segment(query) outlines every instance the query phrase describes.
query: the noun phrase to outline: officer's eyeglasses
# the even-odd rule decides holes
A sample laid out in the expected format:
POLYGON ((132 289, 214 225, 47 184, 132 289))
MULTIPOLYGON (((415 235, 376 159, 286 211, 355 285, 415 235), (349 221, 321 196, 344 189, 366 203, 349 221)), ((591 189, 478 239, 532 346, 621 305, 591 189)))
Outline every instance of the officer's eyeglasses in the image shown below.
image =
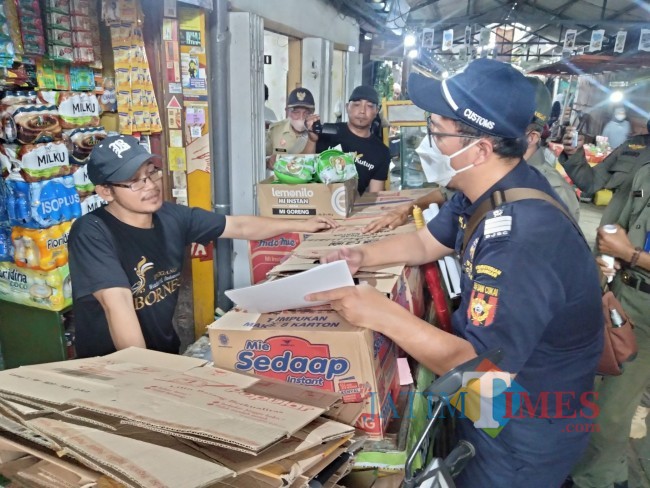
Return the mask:
POLYGON ((140 191, 146 186, 147 180, 154 182, 159 181, 163 174, 161 169, 155 169, 150 172, 143 178, 138 179, 134 180, 130 183, 110 183, 111 186, 119 187, 123 188, 127 188, 134 192, 140 191))
POLYGON ((441 137, 454 137, 472 139, 480 139, 483 137, 479 136, 471 135, 459 133, 454 133, 438 132, 431 129, 435 127, 432 122, 430 118, 431 113, 425 113, 425 119, 427 130, 427 135, 430 147, 433 147, 432 140, 433 137, 436 141, 437 144, 441 137))

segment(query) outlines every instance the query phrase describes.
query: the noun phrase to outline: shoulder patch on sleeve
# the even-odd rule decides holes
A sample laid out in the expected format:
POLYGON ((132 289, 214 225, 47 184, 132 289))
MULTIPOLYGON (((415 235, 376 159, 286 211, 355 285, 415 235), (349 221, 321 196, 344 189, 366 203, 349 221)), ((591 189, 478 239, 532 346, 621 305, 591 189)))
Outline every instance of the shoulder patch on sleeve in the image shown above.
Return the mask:
POLYGON ((498 308, 499 292, 498 288, 483 285, 477 282, 474 282, 472 293, 467 311, 467 317, 471 324, 477 327, 487 327, 493 324, 498 308))
POLYGON ((483 236, 487 239, 501 238, 509 236, 512 228, 512 217, 510 208, 499 208, 494 210, 493 210, 487 214, 484 224, 483 236))

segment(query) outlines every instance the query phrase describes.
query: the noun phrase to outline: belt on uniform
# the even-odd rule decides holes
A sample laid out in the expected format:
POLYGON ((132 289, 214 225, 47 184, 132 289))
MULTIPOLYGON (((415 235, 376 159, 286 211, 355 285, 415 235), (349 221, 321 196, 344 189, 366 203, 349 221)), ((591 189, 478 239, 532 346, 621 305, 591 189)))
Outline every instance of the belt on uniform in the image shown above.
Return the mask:
POLYGON ((621 281, 625 284, 642 292, 650 294, 650 284, 646 282, 642 279, 635 276, 631 273, 627 271, 623 271, 621 275, 621 281))

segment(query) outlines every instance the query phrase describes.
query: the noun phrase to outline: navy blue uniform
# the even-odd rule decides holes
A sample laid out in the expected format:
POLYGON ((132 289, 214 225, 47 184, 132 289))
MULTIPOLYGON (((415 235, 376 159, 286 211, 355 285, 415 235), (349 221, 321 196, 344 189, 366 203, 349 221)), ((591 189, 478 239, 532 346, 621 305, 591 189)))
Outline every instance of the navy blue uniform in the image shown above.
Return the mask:
MULTIPOLYGON (((463 269, 461 303, 452 320, 455 333, 470 342, 478 354, 499 346, 505 353, 500 369, 515 375, 515 383, 528 394, 529 405, 514 414, 494 439, 467 419, 459 421, 459 434, 477 446, 477 456, 459 477, 459 487, 529 487, 552 488, 560 485, 587 445, 591 420, 594 413, 592 391, 596 365, 602 349, 603 319, 597 269, 591 252, 570 221, 549 203, 538 200, 524 200, 506 204, 489 213, 470 238, 461 263, 463 269)), ((476 208, 495 191, 521 187, 541 190, 557 198, 548 182, 539 172, 521 161, 514 169, 472 204, 464 195, 457 193, 428 225, 429 232, 443 245, 460 251, 466 224, 476 208)), ((520 404, 524 395, 514 395, 512 405, 520 404)))

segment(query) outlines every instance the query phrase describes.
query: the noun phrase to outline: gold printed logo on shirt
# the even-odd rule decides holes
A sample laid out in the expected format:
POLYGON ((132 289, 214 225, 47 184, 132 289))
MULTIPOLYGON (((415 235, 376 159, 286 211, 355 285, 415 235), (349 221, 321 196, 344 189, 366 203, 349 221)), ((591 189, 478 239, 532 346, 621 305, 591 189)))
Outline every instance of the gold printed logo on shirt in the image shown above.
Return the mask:
POLYGON ((137 264, 134 270, 139 279, 138 281, 132 285, 132 294, 135 295, 141 294, 146 288, 146 280, 145 273, 149 270, 153 268, 153 263, 147 261, 146 257, 142 256, 141 260, 137 264))
POLYGON ((634 150, 641 150, 646 149, 647 146, 643 145, 633 144, 629 144, 628 147, 629 149, 634 150))

